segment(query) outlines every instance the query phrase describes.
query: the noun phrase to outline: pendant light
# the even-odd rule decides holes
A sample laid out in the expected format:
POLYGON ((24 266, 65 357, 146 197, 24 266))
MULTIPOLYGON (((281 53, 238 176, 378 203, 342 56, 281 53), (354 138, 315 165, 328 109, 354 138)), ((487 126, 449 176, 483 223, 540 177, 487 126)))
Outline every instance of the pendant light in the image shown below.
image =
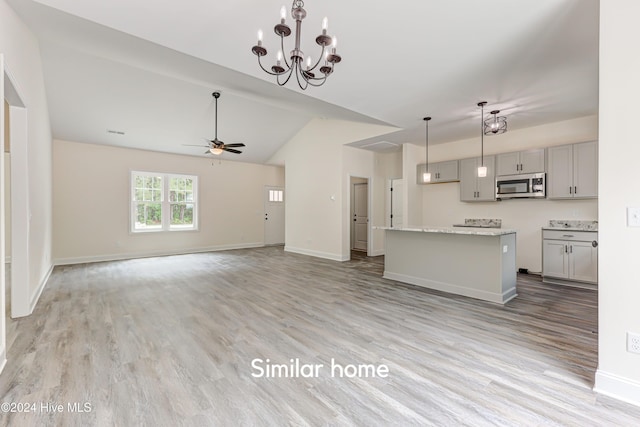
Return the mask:
POLYGON ((422 120, 424 120, 426 124, 426 143, 425 148, 426 146, 425 163, 426 163, 425 167, 425 171, 423 174, 423 183, 427 183, 431 181, 431 173, 429 172, 428 153, 428 143, 429 139, 428 134, 429 136, 428 129, 428 123, 431 119, 431 117, 426 117, 422 120))
POLYGON ((507 130, 507 124, 506 117, 503 116, 499 117, 496 115, 500 113, 500 110, 493 110, 490 114, 494 117, 484 120, 484 135, 504 134, 507 130))
POLYGON ((484 107, 488 102, 484 101, 477 104, 481 109, 481 146, 481 164, 478 168, 478 177, 487 177, 487 168, 484 164, 483 153, 483 148, 484 126, 485 126, 484 119, 484 107))

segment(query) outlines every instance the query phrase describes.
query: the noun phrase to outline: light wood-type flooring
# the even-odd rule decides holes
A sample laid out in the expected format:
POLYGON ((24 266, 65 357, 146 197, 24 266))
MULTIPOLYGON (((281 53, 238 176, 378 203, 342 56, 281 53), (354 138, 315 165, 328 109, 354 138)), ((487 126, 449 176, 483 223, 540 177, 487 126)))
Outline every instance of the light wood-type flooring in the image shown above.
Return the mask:
POLYGON ((0 424, 15 426, 274 426, 287 425, 426 426, 640 426, 640 409, 594 393, 591 389, 597 362, 597 300, 595 291, 542 284, 534 275, 518 278, 518 297, 504 306, 427 290, 382 279, 382 258, 367 258, 356 254, 353 261, 341 263, 284 252, 281 246, 253 249, 56 267, 32 317, 8 322, 8 362, 0 378, 0 400, 5 403, 37 405, 31 413, 0 412, 0 424), (255 359, 269 359, 272 364, 288 364, 291 358, 303 364, 323 364, 316 377, 256 378, 255 359), (341 378, 331 375, 331 358, 337 364, 387 366, 389 376, 341 378))

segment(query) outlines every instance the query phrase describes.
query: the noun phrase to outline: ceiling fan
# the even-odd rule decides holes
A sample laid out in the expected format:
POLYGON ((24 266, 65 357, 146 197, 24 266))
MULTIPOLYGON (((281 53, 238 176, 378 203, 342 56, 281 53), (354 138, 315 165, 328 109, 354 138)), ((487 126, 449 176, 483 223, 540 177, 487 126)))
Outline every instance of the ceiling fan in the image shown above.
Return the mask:
POLYGON ((216 91, 212 93, 212 94, 215 99, 215 136, 213 140, 206 140, 209 145, 199 145, 183 144, 187 146, 192 146, 205 147, 209 149, 203 154, 209 154, 219 155, 226 151, 232 153, 239 154, 243 152, 234 148, 237 147, 244 147, 246 144, 238 143, 226 144, 218 139, 217 134, 217 107, 218 99, 222 93, 216 91))

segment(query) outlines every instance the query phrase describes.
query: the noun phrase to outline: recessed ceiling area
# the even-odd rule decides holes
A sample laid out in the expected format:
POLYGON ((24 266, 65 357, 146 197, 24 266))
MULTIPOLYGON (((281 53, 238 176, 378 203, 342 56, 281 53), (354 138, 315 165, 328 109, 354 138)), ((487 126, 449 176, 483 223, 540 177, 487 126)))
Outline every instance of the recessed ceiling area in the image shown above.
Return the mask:
POLYGON ((301 91, 295 84, 282 88, 260 69, 251 50, 258 29, 265 31, 266 63, 273 62, 278 43, 272 28, 279 20, 281 2, 252 0, 243 2, 194 0, 187 2, 151 2, 147 0, 83 0, 7 0, 39 38, 54 138, 193 155, 204 155, 191 146, 213 136, 213 103, 211 92, 221 90, 219 134, 226 141, 247 143, 246 151, 230 160, 264 163, 311 120, 318 117, 388 125, 389 133, 364 141, 354 141, 351 145, 378 151, 393 151, 406 142, 423 143, 423 117, 430 114, 430 143, 437 144, 476 136, 479 117, 477 101, 488 100, 488 109, 498 109, 508 118, 510 130, 597 114, 598 97, 598 0, 543 0, 522 3, 511 0, 409 1, 400 6, 380 0, 366 2, 306 1, 307 18, 303 22, 303 49, 314 55, 319 48, 313 43, 325 15, 329 21, 329 34, 338 36, 342 60, 324 86, 301 91), (107 129, 122 131, 124 135, 107 134, 107 129))

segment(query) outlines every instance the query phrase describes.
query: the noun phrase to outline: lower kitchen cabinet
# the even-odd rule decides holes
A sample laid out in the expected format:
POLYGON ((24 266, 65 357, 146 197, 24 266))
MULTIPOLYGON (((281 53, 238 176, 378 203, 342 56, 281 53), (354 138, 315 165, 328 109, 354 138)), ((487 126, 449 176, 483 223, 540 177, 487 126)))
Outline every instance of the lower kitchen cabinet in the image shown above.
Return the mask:
POLYGON ((585 282, 593 284, 597 283, 598 273, 597 263, 598 255, 597 232, 577 231, 543 230, 543 277, 545 281, 556 282, 552 279, 561 279, 569 281, 585 282))

